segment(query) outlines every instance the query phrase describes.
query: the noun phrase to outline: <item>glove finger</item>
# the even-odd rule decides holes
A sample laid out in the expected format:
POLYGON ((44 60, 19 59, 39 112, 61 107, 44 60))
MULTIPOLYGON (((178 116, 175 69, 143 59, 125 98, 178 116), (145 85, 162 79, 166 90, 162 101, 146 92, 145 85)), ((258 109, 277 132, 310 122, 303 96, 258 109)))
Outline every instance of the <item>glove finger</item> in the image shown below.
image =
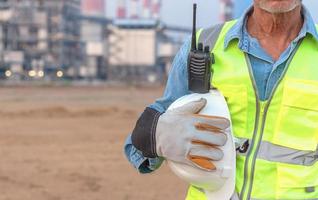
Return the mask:
POLYGON ((188 155, 188 159, 192 162, 192 164, 200 169, 202 169, 206 171, 212 171, 216 170, 216 166, 214 165, 212 161, 211 161, 207 158, 195 156, 188 155))
POLYGON ((195 126, 196 129, 200 131, 208 131, 216 133, 224 133, 224 130, 219 128, 220 127, 213 126, 208 124, 200 123, 196 123, 195 126))
POLYGON ((171 112, 179 114, 195 114, 200 112, 205 106, 207 102, 207 100, 203 98, 200 99, 195 101, 193 101, 188 103, 180 107, 174 109, 169 112, 171 112))
POLYGON ((208 159, 213 161, 217 161, 221 160, 224 156, 223 152, 219 148, 213 147, 208 147, 204 145, 193 145, 193 146, 188 154, 192 156, 203 157, 208 158, 208 159))
POLYGON ((195 145, 199 145, 203 146, 207 148, 212 148, 219 149, 219 147, 220 146, 216 145, 202 141, 198 140, 191 140, 191 144, 195 145))
POLYGON ((198 114, 193 114, 194 117, 197 122, 212 125, 210 126, 214 126, 220 129, 226 129, 230 127, 230 122, 227 118, 215 116, 211 116, 198 114))
POLYGON ((227 139, 227 135, 223 133, 217 133, 209 131, 198 131, 194 136, 192 139, 194 141, 201 141, 209 145, 214 146, 224 146, 226 143, 227 139))

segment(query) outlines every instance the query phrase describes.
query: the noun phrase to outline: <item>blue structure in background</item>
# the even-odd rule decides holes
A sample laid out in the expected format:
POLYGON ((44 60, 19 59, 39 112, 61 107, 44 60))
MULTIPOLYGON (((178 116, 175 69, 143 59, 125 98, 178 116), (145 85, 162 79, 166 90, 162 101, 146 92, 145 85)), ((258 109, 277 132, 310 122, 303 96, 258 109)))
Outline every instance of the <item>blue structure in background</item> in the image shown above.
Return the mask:
POLYGON ((235 0, 234 3, 234 8, 233 17, 236 18, 240 17, 243 12, 252 4, 252 0, 235 0))

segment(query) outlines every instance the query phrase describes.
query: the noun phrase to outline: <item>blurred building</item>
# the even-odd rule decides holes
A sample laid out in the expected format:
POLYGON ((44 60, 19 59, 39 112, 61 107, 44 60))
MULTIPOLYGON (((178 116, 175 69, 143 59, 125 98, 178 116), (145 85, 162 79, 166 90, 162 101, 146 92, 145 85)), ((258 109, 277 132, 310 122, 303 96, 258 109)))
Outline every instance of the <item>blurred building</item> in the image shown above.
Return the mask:
POLYGON ((79 74, 80 78, 89 79, 93 79, 97 78, 102 79, 106 79, 107 77, 106 71, 107 65, 106 61, 107 61, 108 52, 107 45, 107 27, 108 21, 105 16, 104 9, 104 0, 82 0, 82 14, 80 22, 80 27, 81 35, 80 40, 84 49, 83 54, 83 59, 80 67, 79 74))
POLYGON ((88 80, 99 79, 126 82, 156 82, 164 80, 176 51, 180 44, 167 35, 167 31, 176 33, 189 32, 187 28, 166 26, 160 21, 161 0, 118 0, 117 17, 112 20, 105 18, 105 1, 99 0, 0 0, 0 78, 7 78, 21 80, 38 80, 83 79, 88 80))
POLYGON ((109 27, 108 46, 108 65, 107 69, 108 79, 112 81, 120 80, 126 82, 156 82, 164 80, 167 73, 167 69, 170 68, 172 58, 175 54, 179 44, 173 42, 173 40, 166 35, 163 27, 160 21, 160 16, 161 0, 133 0, 129 1, 121 0, 117 0, 117 13, 116 18, 109 27))
POLYGON ((173 42, 165 33, 158 21, 153 19, 121 19, 119 20, 115 20, 113 24, 109 27, 110 34, 108 38, 109 47, 108 64, 108 75, 110 80, 117 80, 133 82, 157 82, 165 79, 166 73, 171 64, 172 58, 175 54, 178 46, 178 44, 173 42))
POLYGON ((78 17, 80 12, 80 0, 0 0, 0 41, 1 55, 0 60, 1 64, 0 68, 4 69, 6 77, 12 76, 18 79, 41 78, 46 77, 57 78, 67 74, 72 68, 77 68, 81 61, 81 52, 79 38, 80 34, 78 17))
POLYGON ((220 20, 223 21, 228 21, 232 19, 233 19, 233 14, 234 6, 232 0, 220 0, 220 20))
POLYGON ((81 4, 82 14, 84 15, 88 15, 104 17, 105 15, 105 0, 82 0, 81 4))
POLYGON ((122 0, 117 0, 117 11, 116 18, 120 18, 121 19, 125 18, 138 19, 150 19, 159 20, 160 16, 161 4, 161 0, 128 0, 130 1, 122 0))
POLYGON ((234 18, 239 18, 246 9, 252 4, 252 0, 243 0, 245 1, 239 0, 220 0, 220 20, 223 21, 228 21, 234 18))

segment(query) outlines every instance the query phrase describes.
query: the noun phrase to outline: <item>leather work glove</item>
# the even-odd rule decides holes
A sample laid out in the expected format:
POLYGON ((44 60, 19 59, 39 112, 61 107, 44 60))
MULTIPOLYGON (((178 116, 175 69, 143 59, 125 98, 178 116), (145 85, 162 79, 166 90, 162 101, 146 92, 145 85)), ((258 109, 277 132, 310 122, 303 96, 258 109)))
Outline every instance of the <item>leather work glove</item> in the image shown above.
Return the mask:
POLYGON ((206 100, 202 98, 200 100, 191 102, 185 105, 175 109, 169 110, 160 116, 158 122, 155 135, 156 143, 156 151, 157 155, 173 161, 194 166, 204 170, 211 171, 216 169, 216 168, 212 161, 217 161, 223 159, 223 153, 219 147, 225 145, 227 138, 225 131, 230 125, 229 119, 213 116, 207 116, 198 114, 202 108, 206 105, 206 100))

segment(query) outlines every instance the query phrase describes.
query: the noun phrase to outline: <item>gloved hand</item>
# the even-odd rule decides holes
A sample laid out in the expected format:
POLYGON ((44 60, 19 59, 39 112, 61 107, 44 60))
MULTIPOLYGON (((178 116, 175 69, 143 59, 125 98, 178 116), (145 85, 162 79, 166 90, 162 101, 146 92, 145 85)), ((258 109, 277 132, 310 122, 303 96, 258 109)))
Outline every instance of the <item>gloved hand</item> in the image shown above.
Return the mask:
POLYGON ((217 147, 225 145, 227 138, 225 131, 230 125, 229 119, 213 116, 208 116, 197 114, 206 104, 206 99, 199 99, 201 100, 191 102, 181 107, 168 111, 160 116, 158 121, 155 135, 156 139, 156 151, 157 155, 176 162, 188 164, 208 171, 215 170, 216 168, 212 161, 217 161, 223 159, 223 152, 217 147))

